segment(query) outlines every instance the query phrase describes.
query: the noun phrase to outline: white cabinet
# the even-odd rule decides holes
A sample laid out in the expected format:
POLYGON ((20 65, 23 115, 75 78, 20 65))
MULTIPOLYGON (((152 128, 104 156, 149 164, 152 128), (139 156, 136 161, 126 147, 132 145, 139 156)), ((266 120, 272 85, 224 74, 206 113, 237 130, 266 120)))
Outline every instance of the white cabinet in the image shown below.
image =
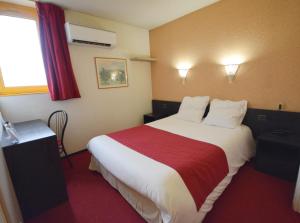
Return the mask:
POLYGON ((300 213, 300 171, 299 169, 297 182, 296 184, 294 196, 293 203, 293 208, 296 212, 300 213))

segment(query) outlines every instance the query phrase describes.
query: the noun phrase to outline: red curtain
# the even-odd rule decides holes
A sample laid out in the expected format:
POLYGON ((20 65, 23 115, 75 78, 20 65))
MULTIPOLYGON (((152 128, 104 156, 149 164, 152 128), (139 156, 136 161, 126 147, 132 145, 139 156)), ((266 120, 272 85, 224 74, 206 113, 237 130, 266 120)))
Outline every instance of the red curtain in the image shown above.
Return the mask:
POLYGON ((78 88, 73 71, 64 27, 65 21, 64 10, 57 6, 52 4, 46 3, 36 2, 37 9, 38 13, 39 23, 39 30, 43 57, 48 86, 52 101, 59 100, 65 100, 73 98, 80 98, 80 94, 78 88))

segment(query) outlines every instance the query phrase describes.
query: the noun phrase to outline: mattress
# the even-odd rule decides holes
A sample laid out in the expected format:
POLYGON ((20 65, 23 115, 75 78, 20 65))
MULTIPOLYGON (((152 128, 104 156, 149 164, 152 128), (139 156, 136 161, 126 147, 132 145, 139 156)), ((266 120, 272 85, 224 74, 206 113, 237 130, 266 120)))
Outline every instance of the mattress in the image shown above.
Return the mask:
POLYGON ((212 208, 214 203, 222 193, 230 182, 233 177, 241 166, 254 155, 254 150, 255 146, 251 131, 248 127, 243 125, 234 129, 228 129, 190 122, 179 119, 174 116, 173 116, 147 124, 152 127, 196 140, 213 144, 223 149, 228 163, 229 171, 227 175, 208 196, 199 211, 195 210, 193 198, 186 187, 179 174, 171 168, 163 164, 144 156, 104 135, 93 138, 88 144, 88 148, 92 155, 90 169, 100 172, 109 183, 121 193, 121 194, 147 222, 163 222, 167 223, 186 222, 202 222, 205 216, 212 208), (172 201, 168 200, 170 193, 176 194, 176 199, 172 201), (166 184, 166 179, 171 183, 166 184))

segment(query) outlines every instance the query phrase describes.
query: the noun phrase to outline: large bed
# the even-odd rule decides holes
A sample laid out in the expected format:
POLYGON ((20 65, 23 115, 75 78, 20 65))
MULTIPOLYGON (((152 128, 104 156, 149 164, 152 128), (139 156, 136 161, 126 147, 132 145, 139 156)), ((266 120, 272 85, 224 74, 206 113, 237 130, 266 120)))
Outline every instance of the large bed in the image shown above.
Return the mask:
POLYGON ((244 125, 241 125, 233 129, 206 125, 202 123, 195 123, 179 119, 175 115, 147 124, 147 126, 156 129, 190 139, 211 144, 224 151, 228 166, 228 172, 217 185, 213 188, 199 208, 195 208, 195 200, 187 187, 180 174, 170 166, 148 157, 117 141, 108 135, 104 135, 93 138, 88 144, 88 149, 92 155, 90 166, 91 170, 101 173, 106 180, 112 185, 147 222, 181 223, 179 222, 191 223, 193 222, 198 223, 202 222, 207 213, 212 209, 214 203, 222 193, 231 181, 233 176, 237 173, 240 167, 254 155, 255 143, 250 128, 244 125))

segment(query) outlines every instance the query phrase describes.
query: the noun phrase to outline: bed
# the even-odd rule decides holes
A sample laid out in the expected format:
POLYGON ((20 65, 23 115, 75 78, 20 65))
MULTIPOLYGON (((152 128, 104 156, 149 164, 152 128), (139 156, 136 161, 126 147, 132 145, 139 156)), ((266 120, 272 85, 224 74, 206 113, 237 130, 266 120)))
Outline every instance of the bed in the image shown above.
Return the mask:
POLYGON ((250 129, 244 125, 231 129, 206 125, 202 123, 194 123, 179 119, 174 115, 148 124, 145 126, 154 129, 199 142, 203 142, 215 146, 224 153, 228 166, 228 171, 216 185, 209 192, 199 207, 195 208, 196 200, 183 178, 175 169, 156 160, 146 156, 121 143, 108 135, 97 136, 88 142, 88 150, 91 152, 92 156, 89 168, 102 174, 104 178, 108 181, 147 222, 160 223, 178 223, 182 222, 191 223, 198 223, 202 222, 206 215, 212 208, 214 203, 222 193, 231 181, 232 177, 237 173, 240 167, 254 155, 255 143, 250 129))

